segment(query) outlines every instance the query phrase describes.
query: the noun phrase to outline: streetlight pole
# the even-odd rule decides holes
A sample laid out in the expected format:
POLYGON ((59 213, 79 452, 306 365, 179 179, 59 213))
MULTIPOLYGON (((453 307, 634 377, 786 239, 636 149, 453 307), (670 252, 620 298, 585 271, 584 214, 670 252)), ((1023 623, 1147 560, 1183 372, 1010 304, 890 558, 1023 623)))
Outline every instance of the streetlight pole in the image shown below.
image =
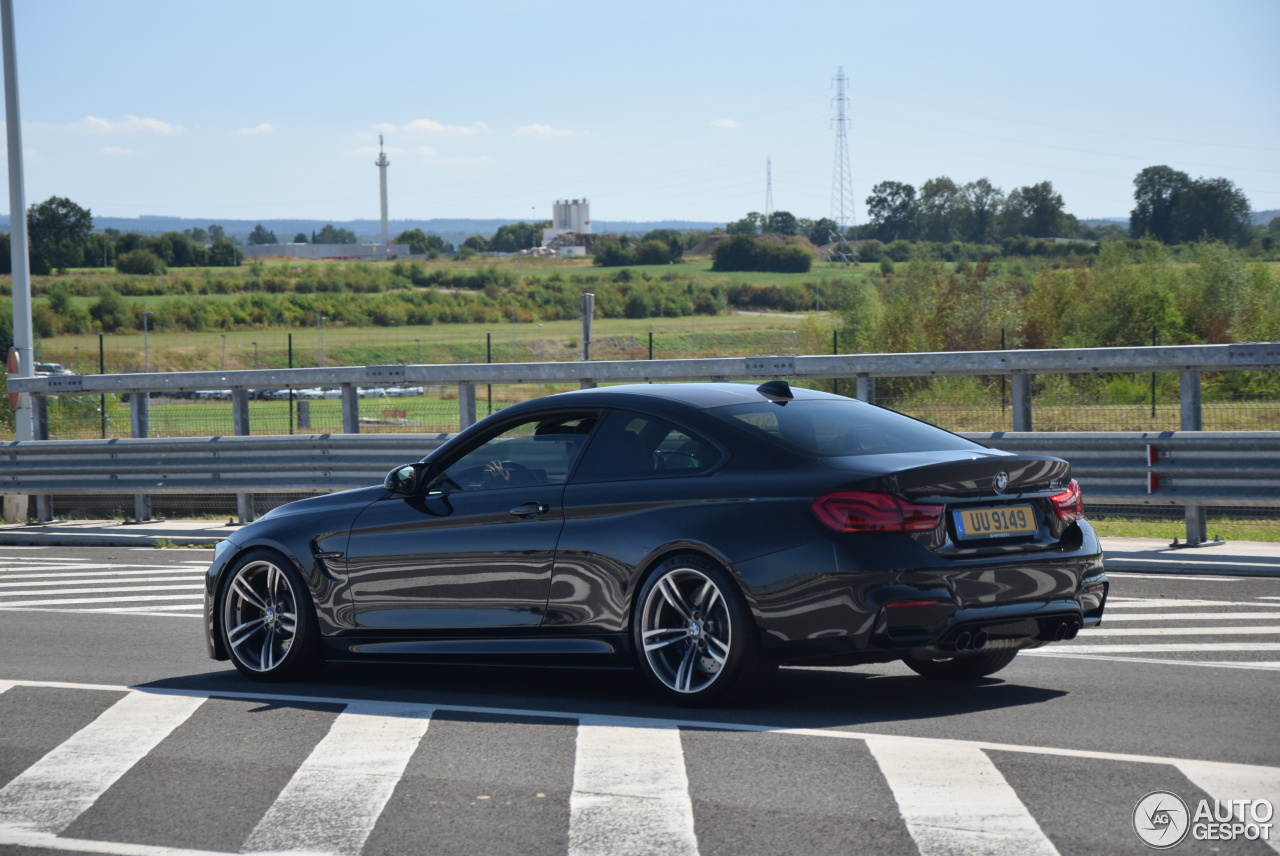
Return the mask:
POLYGON ((144 372, 149 372, 149 358, 148 335, 149 320, 154 314, 149 311, 142 312, 144 339, 144 372))

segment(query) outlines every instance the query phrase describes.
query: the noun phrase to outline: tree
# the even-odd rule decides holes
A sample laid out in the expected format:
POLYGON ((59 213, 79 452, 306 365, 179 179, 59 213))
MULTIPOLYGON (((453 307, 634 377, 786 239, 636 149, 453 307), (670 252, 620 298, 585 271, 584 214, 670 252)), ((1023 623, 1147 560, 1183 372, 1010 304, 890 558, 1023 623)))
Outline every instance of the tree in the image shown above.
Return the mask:
POLYGON ((796 217, 790 211, 775 211, 768 216, 763 231, 785 236, 792 236, 798 233, 799 225, 796 217))
POLYGON ((207 261, 210 266, 237 266, 242 258, 242 254, 232 241, 223 236, 219 236, 214 239, 208 251, 207 261))
POLYGON ((84 246, 91 231, 93 223, 90 211, 77 205, 69 199, 54 196, 43 202, 33 205, 28 212, 28 226, 31 272, 38 274, 48 274, 54 269, 64 270, 82 263, 84 246))
POLYGON ((1276 233, 1280 233, 1280 216, 1272 218, 1268 224, 1267 228, 1269 232, 1276 233))
POLYGON ((215 241, 220 238, 225 237, 225 233, 222 226, 215 224, 209 226, 208 233, 210 241, 215 241))
POLYGON ((900 182, 886 181, 875 185, 866 201, 872 234, 877 239, 886 243, 901 239, 910 240, 916 236, 916 191, 912 185, 900 182))
POLYGON ((469 249, 473 252, 478 253, 483 253, 488 251, 488 240, 484 237, 480 235, 473 235, 464 240, 463 244, 463 248, 469 249))
POLYGON ((1063 233, 1065 223, 1062 196, 1054 192, 1051 182, 1046 181, 1035 185, 1018 188, 1011 192, 1006 200, 1004 209, 1001 214, 1002 232, 1005 237, 1015 237, 1021 235, 1038 238, 1059 236, 1063 233))
POLYGON ((685 243, 681 233, 672 229, 657 229, 646 233, 641 239, 641 244, 652 243, 659 243, 665 247, 665 258, 655 262, 641 262, 644 263, 663 263, 674 262, 680 259, 683 255, 685 243))
POLYGON ((248 242, 251 245, 263 245, 279 243, 274 233, 258 223, 249 235, 248 242))
POLYGON ((1229 244, 1244 245, 1251 239, 1253 231, 1250 221, 1251 208, 1248 198, 1227 178, 1201 179, 1194 181, 1188 189, 1180 195, 1174 214, 1174 237, 1179 244, 1203 240, 1218 240, 1229 244))
POLYGON ((321 244, 356 244, 357 240, 355 234, 351 231, 346 229, 335 227, 331 224, 328 224, 321 229, 319 233, 313 236, 312 243, 321 244))
POLYGON ((727 224, 726 231, 729 235, 754 235, 759 233, 764 220, 763 216, 759 212, 750 212, 741 219, 727 224))
POLYGON ((1175 243, 1175 213, 1181 197, 1191 186, 1191 179, 1187 174, 1162 165, 1149 167, 1141 171, 1134 179, 1135 190, 1134 194, 1135 206, 1130 215, 1130 236, 1136 238, 1149 236, 1167 244, 1175 243))
POLYGON ((516 252, 534 247, 540 243, 542 229, 550 226, 549 222, 532 224, 523 222, 500 226, 493 237, 489 242, 489 252, 516 252))
POLYGON ((115 264, 117 271, 127 274, 140 275, 157 275, 166 273, 166 263, 155 253, 150 250, 138 249, 123 254, 118 257, 115 264))
POLYGON ((298 232, 293 239, 293 243, 303 244, 308 243, 307 235, 303 232, 298 232))
POLYGON ((1004 204, 1004 193, 984 177, 963 186, 962 193, 963 198, 960 231, 960 239, 967 242, 982 244, 989 243, 996 238, 996 228, 998 216, 1004 204))
POLYGON ((209 234, 205 229, 198 227, 189 228, 183 231, 193 242, 200 243, 208 243, 211 239, 209 234))
POLYGON ((829 218, 821 218, 812 223, 807 232, 807 236, 811 242, 817 245, 822 245, 840 240, 844 237, 841 233, 838 223, 829 218))
POLYGON ((960 189, 949 177, 943 176, 928 181, 921 187, 917 203, 918 217, 918 235, 920 239, 938 242, 948 242, 959 239, 961 212, 963 204, 963 197, 960 189))
POLYGON ((97 321, 104 332, 112 332, 116 329, 129 326, 131 314, 127 303, 122 296, 108 285, 103 288, 98 300, 90 307, 89 313, 92 318, 97 321))

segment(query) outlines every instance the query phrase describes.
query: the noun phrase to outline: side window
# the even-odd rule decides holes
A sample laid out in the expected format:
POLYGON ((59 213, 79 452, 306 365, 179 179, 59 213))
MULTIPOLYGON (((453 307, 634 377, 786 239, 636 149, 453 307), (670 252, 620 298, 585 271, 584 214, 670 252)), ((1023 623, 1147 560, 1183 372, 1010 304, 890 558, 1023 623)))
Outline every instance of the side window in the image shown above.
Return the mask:
POLYGON ((611 411, 584 458, 575 481, 591 481, 695 475, 706 471, 719 461, 721 453, 717 447, 670 422, 659 418, 627 411, 611 411))
POLYGON ((482 441, 434 478, 427 493, 451 493, 563 484, 585 446, 597 419, 595 414, 577 414, 568 416, 543 417, 514 425, 482 441))

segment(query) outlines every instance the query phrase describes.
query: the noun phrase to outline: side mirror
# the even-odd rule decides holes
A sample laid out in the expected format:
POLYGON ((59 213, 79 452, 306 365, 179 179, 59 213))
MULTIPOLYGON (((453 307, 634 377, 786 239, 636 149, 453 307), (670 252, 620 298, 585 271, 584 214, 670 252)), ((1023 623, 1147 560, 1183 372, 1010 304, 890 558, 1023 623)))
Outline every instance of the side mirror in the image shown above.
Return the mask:
POLYGON ((417 462, 400 466, 391 470, 384 479, 383 488, 391 493, 402 496, 413 496, 418 492, 427 469, 427 464, 417 462))

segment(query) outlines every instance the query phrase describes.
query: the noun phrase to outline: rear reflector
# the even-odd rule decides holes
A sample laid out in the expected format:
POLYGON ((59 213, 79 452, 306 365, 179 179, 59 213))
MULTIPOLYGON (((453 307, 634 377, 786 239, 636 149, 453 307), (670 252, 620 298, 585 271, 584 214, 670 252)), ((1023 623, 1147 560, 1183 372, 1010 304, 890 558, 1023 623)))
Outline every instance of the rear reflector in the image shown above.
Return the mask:
POLYGON ((936 600, 917 600, 915 601, 903 601, 889 602, 885 603, 885 608, 923 607, 934 606, 939 602, 936 600))
POLYGON ((912 503, 890 494, 872 491, 837 491, 815 499, 811 504, 811 508, 820 521, 833 530, 845 532, 902 531, 931 531, 937 527, 942 518, 943 506, 912 503))
POLYGON ((1057 516, 1061 521, 1074 521, 1084 518, 1082 494, 1076 480, 1072 478, 1063 492, 1054 495, 1050 498, 1057 516))

